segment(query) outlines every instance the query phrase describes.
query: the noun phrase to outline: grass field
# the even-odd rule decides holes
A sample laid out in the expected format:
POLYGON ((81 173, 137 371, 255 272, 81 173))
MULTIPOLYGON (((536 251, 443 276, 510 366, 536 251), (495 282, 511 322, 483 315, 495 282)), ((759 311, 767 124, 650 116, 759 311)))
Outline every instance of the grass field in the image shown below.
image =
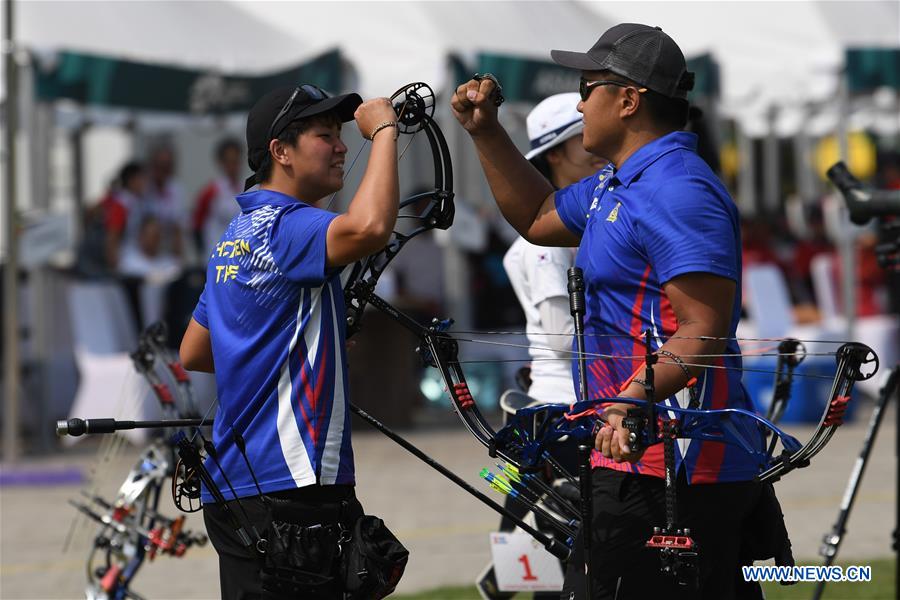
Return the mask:
MULTIPOLYGON (((897 583, 895 579, 895 559, 880 559, 842 563, 844 565, 872 565, 872 581, 864 583, 828 583, 822 600, 892 600, 897 597, 897 583)), ((479 600, 480 597, 474 587, 461 586, 435 589, 411 595, 403 595, 391 596, 399 600, 479 600)), ((778 584, 763 584, 766 600, 809 600, 812 596, 815 584, 811 583, 803 583, 791 586, 782 586, 778 584)), ((818 561, 811 560, 806 562, 798 561, 798 564, 818 565, 818 561)), ((521 594, 515 597, 525 599, 529 595, 521 594)))

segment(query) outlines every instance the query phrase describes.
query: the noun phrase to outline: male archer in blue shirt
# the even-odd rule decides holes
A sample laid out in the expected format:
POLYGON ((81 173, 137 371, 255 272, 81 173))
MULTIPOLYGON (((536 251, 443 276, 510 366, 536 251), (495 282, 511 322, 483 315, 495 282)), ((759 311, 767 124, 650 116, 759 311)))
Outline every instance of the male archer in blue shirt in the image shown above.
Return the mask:
MULTIPOLYGON (((622 356, 620 360, 588 359, 588 398, 644 397, 644 332, 650 331, 652 349, 662 357, 655 370, 656 399, 682 407, 752 409, 741 383, 739 349, 733 339, 740 313, 741 265, 738 211, 723 185, 696 152, 696 136, 682 131, 688 115, 687 93, 694 84, 679 46, 659 28, 627 23, 611 27, 587 53, 552 50, 551 56, 560 65, 581 71, 579 111, 584 115, 584 149, 610 161, 610 166, 557 192, 521 155, 497 120, 496 81, 479 77, 459 86, 451 100, 453 113, 472 138, 496 202, 507 220, 531 243, 549 246, 578 246, 576 265, 584 270, 587 306, 585 324, 587 356, 622 356)), ((657 551, 643 547, 655 526, 665 522, 662 443, 637 453, 628 447, 628 430, 621 424, 629 404, 613 403, 605 408, 607 423, 597 434, 592 461, 594 529, 591 533, 595 598, 642 599, 681 592, 673 579, 661 573, 657 551)), ((760 498, 760 486, 752 481, 758 470, 748 454, 731 446, 710 441, 679 440, 675 451, 681 527, 689 527, 700 548, 700 583, 703 599, 733 599, 740 570, 741 524, 760 498)), ((563 597, 576 598, 584 594, 581 541, 568 568, 563 597)))
MULTIPOLYGON (((355 481, 350 429, 342 268, 385 247, 392 232, 398 210, 397 117, 386 97, 363 102, 356 93, 332 97, 311 84, 275 90, 262 97, 249 112, 247 127, 248 161, 254 174, 246 184, 260 186, 236 197, 241 210, 214 247, 208 263, 206 285, 184 337, 179 354, 186 369, 215 372, 219 405, 212 436, 218 459, 206 463, 216 483, 232 503, 232 491, 242 504, 231 512, 248 513, 254 526, 263 533, 273 518, 307 528, 299 543, 307 556, 339 556, 338 548, 321 546, 336 541, 313 533, 340 528, 346 532, 363 512, 354 494, 355 481), (317 203, 342 188, 347 147, 341 139, 341 124, 354 119, 363 137, 373 141, 367 169, 346 213, 338 214, 316 207, 317 203), (245 441, 245 452, 232 434, 237 431, 245 441)), ((222 598, 259 598, 263 596, 261 560, 245 547, 228 523, 227 512, 203 489, 204 516, 211 541, 219 554, 222 598)), ((299 595, 306 598, 342 597, 337 559, 309 576, 309 588, 299 595)), ((313 571, 308 565, 293 564, 302 570, 313 571)))

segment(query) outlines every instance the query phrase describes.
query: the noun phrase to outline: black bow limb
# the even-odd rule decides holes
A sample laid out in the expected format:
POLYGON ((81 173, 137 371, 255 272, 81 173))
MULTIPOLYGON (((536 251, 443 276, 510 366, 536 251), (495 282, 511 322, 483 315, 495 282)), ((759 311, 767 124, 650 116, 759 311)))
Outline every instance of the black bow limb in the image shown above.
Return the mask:
POLYGON ((427 139, 433 162, 433 188, 404 199, 399 203, 398 220, 388 244, 380 251, 356 263, 345 272, 344 289, 347 317, 347 339, 359 331, 363 313, 379 279, 388 265, 409 241, 429 231, 436 229, 447 229, 452 225, 455 213, 451 156, 445 137, 434 119, 435 97, 433 90, 426 83, 416 82, 402 87, 392 95, 391 102, 398 116, 398 124, 401 133, 415 135, 421 131, 427 139))

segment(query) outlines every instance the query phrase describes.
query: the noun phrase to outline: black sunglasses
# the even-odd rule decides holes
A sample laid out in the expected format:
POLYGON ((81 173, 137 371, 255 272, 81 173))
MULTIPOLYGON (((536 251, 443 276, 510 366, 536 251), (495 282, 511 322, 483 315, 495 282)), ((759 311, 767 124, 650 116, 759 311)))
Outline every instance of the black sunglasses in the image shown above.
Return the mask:
POLYGON ((643 93, 647 91, 647 88, 637 88, 631 84, 623 82, 611 80, 596 80, 592 81, 581 78, 579 85, 579 93, 582 101, 587 101, 593 88, 608 85, 612 85, 625 88, 635 88, 639 93, 643 93))
POLYGON ((278 124, 289 112, 295 101, 301 103, 306 103, 312 101, 320 101, 330 97, 325 91, 311 84, 305 84, 296 87, 273 121, 268 132, 268 140, 276 139, 285 128, 289 122, 285 123, 283 126, 276 130, 278 124))

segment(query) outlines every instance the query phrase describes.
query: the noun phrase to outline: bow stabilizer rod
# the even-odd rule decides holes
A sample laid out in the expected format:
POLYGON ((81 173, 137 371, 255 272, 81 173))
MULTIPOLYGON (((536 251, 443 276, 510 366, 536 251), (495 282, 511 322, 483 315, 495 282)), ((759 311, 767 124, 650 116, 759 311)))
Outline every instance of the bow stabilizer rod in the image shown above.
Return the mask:
POLYGON ((110 418, 82 419, 78 417, 66 420, 58 420, 56 424, 56 433, 58 437, 69 436, 76 437, 87 434, 108 434, 123 430, 142 429, 160 429, 176 427, 190 427, 213 426, 213 421, 209 419, 204 420, 199 418, 185 419, 152 420, 144 421, 118 420, 110 418))
MULTIPOLYGON (((593 599, 593 588, 594 564, 592 550, 593 516, 591 466, 591 453, 593 445, 590 440, 582 440, 577 447, 580 456, 579 473, 580 506, 581 514, 581 534, 586 598, 593 599)), ((569 297, 570 313, 573 319, 576 347, 578 352, 579 398, 584 402, 588 397, 587 372, 584 333, 584 319, 586 311, 585 286, 582 268, 572 267, 567 270, 567 289, 569 297)))

